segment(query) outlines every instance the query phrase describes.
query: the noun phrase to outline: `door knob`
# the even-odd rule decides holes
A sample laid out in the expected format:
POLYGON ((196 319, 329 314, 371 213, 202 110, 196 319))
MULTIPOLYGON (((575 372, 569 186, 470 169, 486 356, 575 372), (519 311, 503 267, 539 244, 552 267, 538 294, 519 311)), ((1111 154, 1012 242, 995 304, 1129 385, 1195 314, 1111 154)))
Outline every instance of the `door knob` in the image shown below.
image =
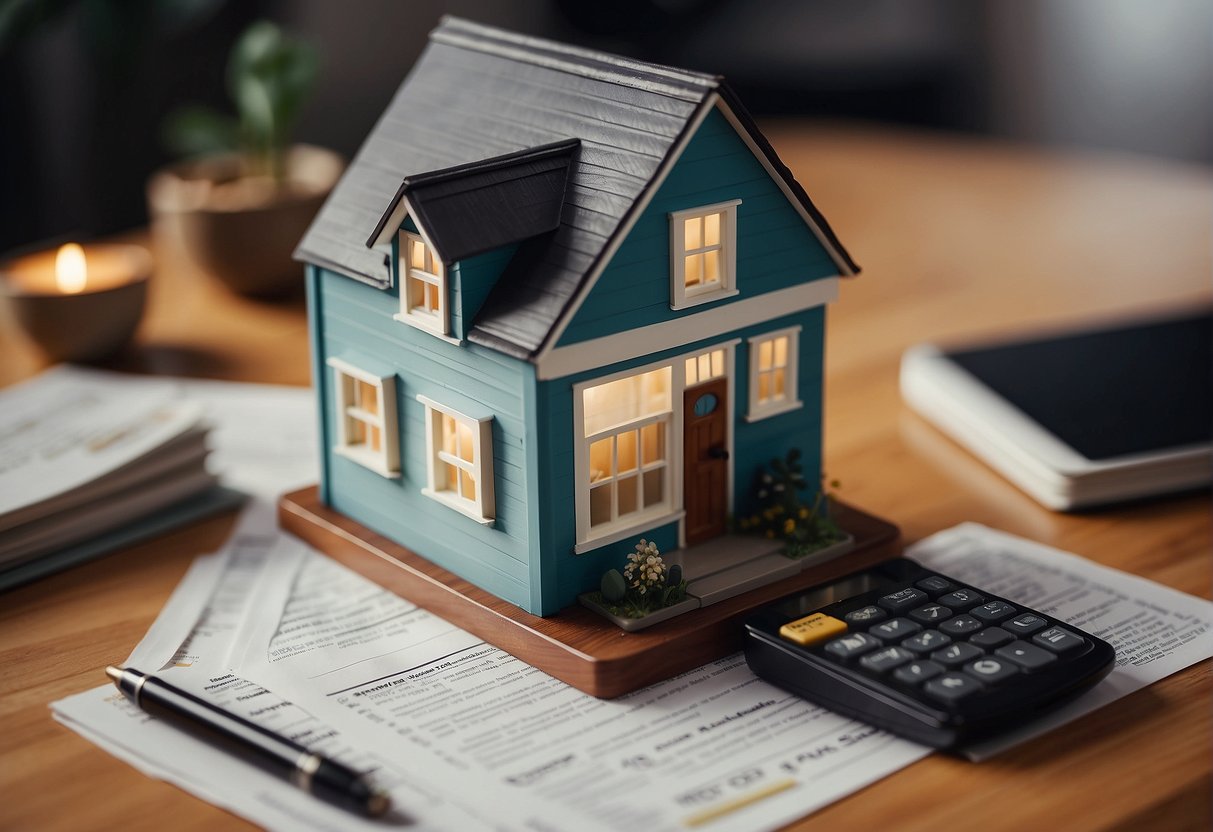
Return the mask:
POLYGON ((708 456, 713 459, 728 460, 729 458, 729 453, 722 445, 716 445, 708 449, 708 456))

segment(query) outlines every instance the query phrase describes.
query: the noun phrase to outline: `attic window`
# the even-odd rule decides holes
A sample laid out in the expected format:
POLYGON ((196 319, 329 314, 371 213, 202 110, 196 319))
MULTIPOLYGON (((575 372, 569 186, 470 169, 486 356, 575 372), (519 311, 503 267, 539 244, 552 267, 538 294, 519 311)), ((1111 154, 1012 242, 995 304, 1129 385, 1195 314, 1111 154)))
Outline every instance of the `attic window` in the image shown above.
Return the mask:
POLYGON ((338 418, 334 453, 349 459, 386 477, 394 478, 399 476, 399 459, 396 420, 395 381, 394 376, 379 376, 336 358, 330 358, 327 362, 334 372, 333 381, 338 418))
POLYGON ((736 295, 735 278, 736 242, 736 206, 740 204, 740 199, 671 213, 671 308, 680 309, 736 295))
POLYGON ((441 261, 421 236, 412 232, 402 231, 399 238, 401 287, 401 311, 399 319, 412 325, 444 335, 448 334, 449 326, 445 270, 441 261))

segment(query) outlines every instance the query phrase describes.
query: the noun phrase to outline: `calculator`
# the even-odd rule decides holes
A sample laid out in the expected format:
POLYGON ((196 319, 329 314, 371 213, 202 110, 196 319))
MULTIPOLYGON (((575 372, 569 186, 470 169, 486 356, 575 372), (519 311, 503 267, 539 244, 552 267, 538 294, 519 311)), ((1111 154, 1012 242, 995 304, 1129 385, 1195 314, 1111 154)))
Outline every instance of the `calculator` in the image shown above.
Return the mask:
POLYGON ((910 559, 897 558, 788 597, 758 611, 745 622, 745 657, 756 675, 827 708, 930 746, 950 749, 1013 728, 1093 686, 1114 667, 1114 650, 1107 642, 1050 616, 925 568, 910 559))

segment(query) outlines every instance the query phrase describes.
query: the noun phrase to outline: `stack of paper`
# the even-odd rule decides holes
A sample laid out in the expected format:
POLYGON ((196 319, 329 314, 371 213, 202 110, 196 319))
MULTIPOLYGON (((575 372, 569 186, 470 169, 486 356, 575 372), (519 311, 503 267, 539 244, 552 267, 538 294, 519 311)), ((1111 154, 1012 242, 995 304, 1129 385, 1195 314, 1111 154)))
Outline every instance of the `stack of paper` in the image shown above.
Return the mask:
POLYGON ((123 375, 63 365, 32 380, 0 392, 0 590, 7 589, 220 510, 238 505, 246 494, 276 495, 282 486, 300 486, 315 479, 315 427, 310 392, 303 389, 123 375))
POLYGON ((53 371, 0 393, 0 583, 12 584, 16 575, 31 573, 18 568, 34 560, 117 529, 214 487, 217 479, 205 469, 207 428, 201 421, 198 406, 183 401, 169 385, 132 391, 69 371, 53 371))

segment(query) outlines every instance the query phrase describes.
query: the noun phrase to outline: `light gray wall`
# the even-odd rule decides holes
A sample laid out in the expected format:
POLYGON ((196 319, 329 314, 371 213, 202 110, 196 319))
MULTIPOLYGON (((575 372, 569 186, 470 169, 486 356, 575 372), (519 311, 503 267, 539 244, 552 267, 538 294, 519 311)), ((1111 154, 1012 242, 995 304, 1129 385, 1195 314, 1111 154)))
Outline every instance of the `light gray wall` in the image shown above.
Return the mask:
POLYGON ((993 132, 1033 142, 1100 147, 1213 162, 1213 4, 1205 0, 997 0, 989 4, 990 67, 989 110, 993 132))

